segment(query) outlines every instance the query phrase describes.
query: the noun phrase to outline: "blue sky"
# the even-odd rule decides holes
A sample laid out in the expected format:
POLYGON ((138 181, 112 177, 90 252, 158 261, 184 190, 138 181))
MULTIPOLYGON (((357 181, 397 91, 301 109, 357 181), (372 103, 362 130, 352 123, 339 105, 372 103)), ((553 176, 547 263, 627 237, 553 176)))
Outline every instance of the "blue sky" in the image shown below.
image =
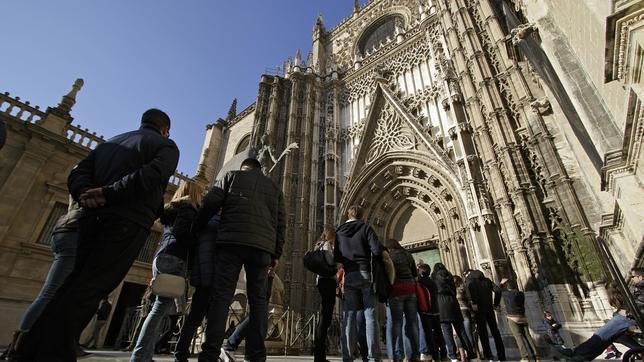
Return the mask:
POLYGON ((301 48, 305 57, 311 46, 311 31, 318 13, 322 13, 328 30, 352 12, 354 2, 350 0, 108 0, 22 0, 3 3, 3 40, 0 53, 0 92, 8 92, 41 107, 55 106, 79 76, 86 81, 72 112, 76 123, 107 137, 136 128, 143 111, 151 107, 157 107, 167 112, 173 120, 171 134, 181 151, 179 170, 194 175, 202 144, 205 125, 225 116, 233 98, 238 97, 238 112, 255 100, 260 75, 268 68, 274 68, 301 48))

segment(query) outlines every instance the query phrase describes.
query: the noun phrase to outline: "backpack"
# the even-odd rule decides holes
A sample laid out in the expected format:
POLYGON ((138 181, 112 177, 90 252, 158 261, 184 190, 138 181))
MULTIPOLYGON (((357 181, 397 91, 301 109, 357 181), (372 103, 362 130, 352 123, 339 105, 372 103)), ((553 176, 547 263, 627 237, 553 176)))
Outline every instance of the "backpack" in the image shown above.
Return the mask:
MULTIPOLYGON (((321 246, 309 251, 304 255, 303 259, 303 263, 306 269, 320 276, 325 277, 334 277, 337 271, 335 263, 329 265, 329 257, 330 251, 321 249, 321 246)), ((330 259, 333 260, 332 256, 330 259)))

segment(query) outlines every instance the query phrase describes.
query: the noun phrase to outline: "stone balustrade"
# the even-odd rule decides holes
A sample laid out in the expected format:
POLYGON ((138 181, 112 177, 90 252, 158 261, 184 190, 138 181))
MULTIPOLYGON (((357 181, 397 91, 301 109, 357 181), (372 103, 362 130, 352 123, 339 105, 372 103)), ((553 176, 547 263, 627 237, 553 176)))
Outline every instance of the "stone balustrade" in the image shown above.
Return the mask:
POLYGON ((69 124, 66 129, 66 138, 75 144, 90 150, 94 149, 100 143, 104 142, 103 136, 97 136, 95 132, 90 132, 87 128, 83 129, 79 126, 69 124))
MULTIPOLYGON (((12 97, 9 92, 0 93, 0 113, 25 123, 40 124, 46 117, 46 112, 41 111, 39 106, 31 106, 29 101, 22 102, 19 97, 12 97)), ((78 125, 73 125, 69 124, 65 129, 65 136, 70 142, 88 150, 92 150, 101 143, 105 141, 104 136, 97 136, 95 132, 91 132, 86 128, 82 128, 78 125)), ((177 187, 181 181, 190 180, 189 176, 180 172, 175 172, 169 182, 177 187)))
POLYGON ((38 106, 32 107, 29 101, 22 102, 19 97, 11 97, 8 91, 0 95, 0 112, 12 118, 28 123, 37 123, 45 118, 45 112, 41 111, 38 106))
POLYGON ((176 171, 174 175, 170 177, 169 183, 175 186, 179 186, 179 184, 183 181, 190 181, 191 179, 189 176, 181 172, 176 171))

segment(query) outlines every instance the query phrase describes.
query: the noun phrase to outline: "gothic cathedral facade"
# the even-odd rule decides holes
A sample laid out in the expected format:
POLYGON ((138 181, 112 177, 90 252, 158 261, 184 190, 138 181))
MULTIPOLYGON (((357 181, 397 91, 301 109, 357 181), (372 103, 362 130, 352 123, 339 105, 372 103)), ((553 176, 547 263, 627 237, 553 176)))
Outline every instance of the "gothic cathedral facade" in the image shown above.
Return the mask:
POLYGON ((356 2, 353 14, 329 31, 319 16, 312 31, 312 49, 306 60, 299 53, 286 61, 281 73, 262 75, 256 101, 238 114, 233 106, 227 117, 208 127, 198 172, 211 182, 226 163, 245 149, 270 148, 279 152, 297 143, 269 175, 282 185, 287 207, 287 243, 279 273, 286 287, 285 304, 302 312, 313 311, 316 294, 313 275, 304 270, 301 257, 312 246, 325 224, 338 225, 349 205, 358 204, 366 209, 366 221, 373 226, 381 239, 396 238, 419 258, 431 264, 440 261, 457 275, 466 269, 480 269, 496 281, 504 277, 515 278, 529 296, 531 318, 537 322, 543 309, 551 310, 573 330, 589 330, 610 313, 602 283, 615 273, 624 274, 641 263, 644 205, 640 151, 644 116, 641 85, 644 7, 637 1, 615 1, 607 7, 582 1, 487 0, 373 0, 362 6, 356 2), (568 20, 571 11, 578 15, 577 23, 568 20))

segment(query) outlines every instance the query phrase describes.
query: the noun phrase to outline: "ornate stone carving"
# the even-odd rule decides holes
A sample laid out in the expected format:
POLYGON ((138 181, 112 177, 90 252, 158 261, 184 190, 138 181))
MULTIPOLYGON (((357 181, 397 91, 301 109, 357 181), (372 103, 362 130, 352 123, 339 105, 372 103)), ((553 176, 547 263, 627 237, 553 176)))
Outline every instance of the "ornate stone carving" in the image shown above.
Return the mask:
POLYGON ((377 121, 377 125, 371 141, 372 142, 367 156, 366 163, 370 164, 384 154, 391 151, 399 151, 417 149, 417 143, 416 138, 412 130, 408 128, 404 122, 389 103, 386 102, 377 121))
POLYGON ((550 102, 547 98, 548 97, 542 97, 531 102, 530 105, 534 112, 538 114, 543 115, 550 113, 551 113, 552 109, 550 102))
POLYGON ((538 30, 535 23, 525 23, 517 26, 511 30, 512 44, 516 45, 528 36, 534 32, 538 30))

